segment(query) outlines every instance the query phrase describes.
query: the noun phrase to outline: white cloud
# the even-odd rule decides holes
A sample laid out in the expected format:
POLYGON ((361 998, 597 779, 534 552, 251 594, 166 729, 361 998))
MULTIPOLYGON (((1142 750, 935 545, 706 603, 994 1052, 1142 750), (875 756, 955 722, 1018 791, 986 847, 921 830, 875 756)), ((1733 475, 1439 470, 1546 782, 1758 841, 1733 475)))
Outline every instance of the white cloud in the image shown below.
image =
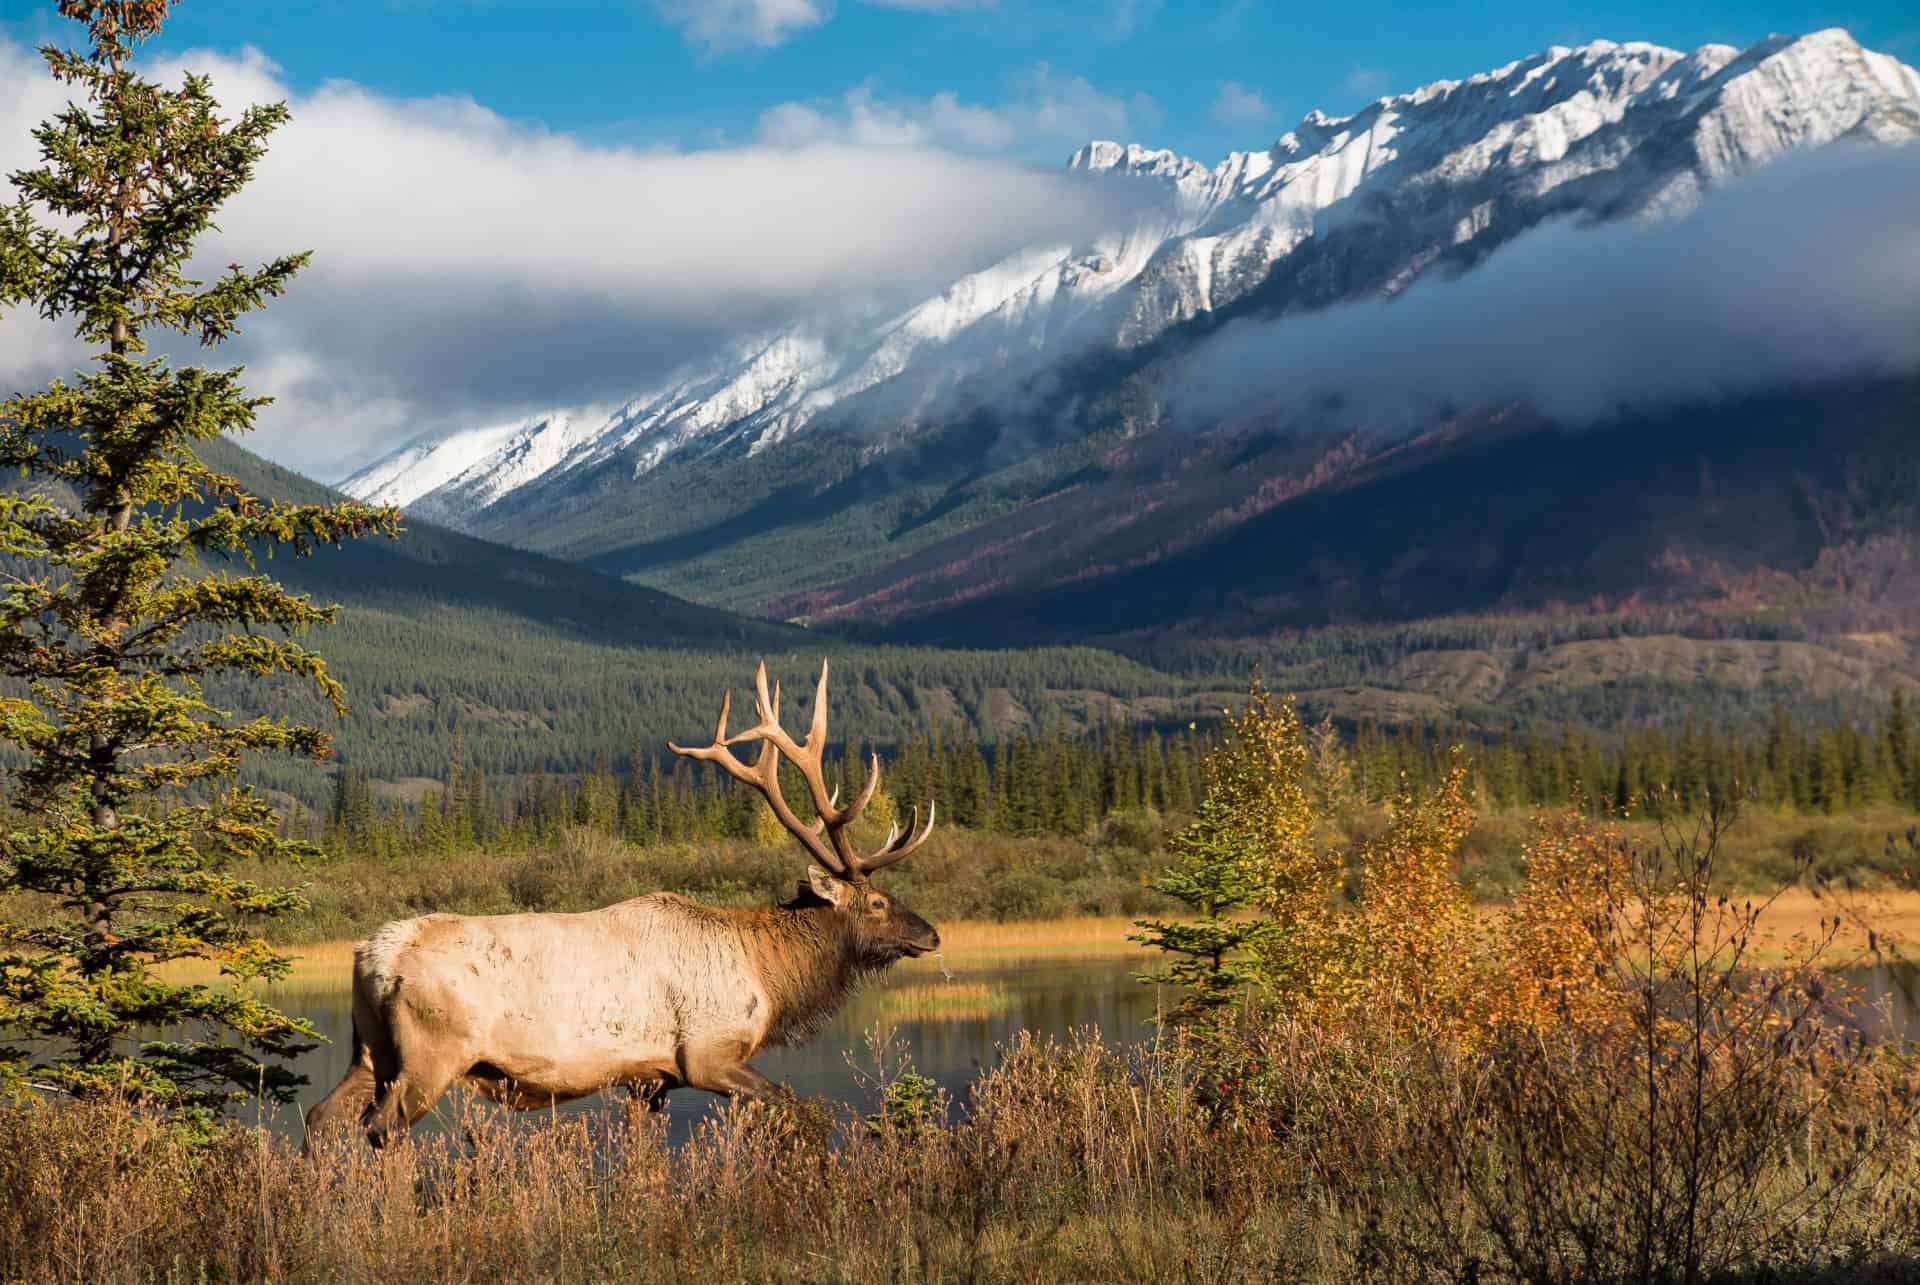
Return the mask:
MULTIPOLYGON (((250 364, 250 386, 283 399, 267 412, 256 444, 289 464, 327 476, 417 434, 539 409, 626 397, 742 332, 877 294, 898 297, 941 284, 1034 240, 1078 239, 1103 223, 1105 195, 1069 176, 912 144, 879 148, 828 140, 679 152, 601 146, 515 124, 466 99, 395 100, 343 82, 291 97, 270 61, 254 54, 187 56, 228 104, 289 98, 293 121, 275 140, 255 180, 220 218, 224 232, 203 246, 206 263, 255 262, 293 249, 315 250, 314 264, 218 358, 250 364)), ((0 39, 0 175, 35 161, 29 129, 65 101, 25 48, 0 39)), ((33 387, 79 359, 55 328, 18 311, 0 319, 0 396, 33 387)), ((939 132, 957 137, 968 128, 962 115, 939 132)))
POLYGON ((1357 66, 1350 71, 1341 84, 1348 93, 1368 99, 1377 98, 1387 91, 1390 81, 1389 73, 1379 67, 1357 66))
POLYGON ((1271 117, 1272 109, 1260 91, 1247 88, 1236 81, 1228 80, 1220 83, 1216 97, 1210 109, 1212 120, 1227 125, 1248 125, 1261 123, 1271 117))
POLYGON ((1149 24, 1162 7, 1162 0, 1112 0, 1112 6, 1106 25, 1106 33, 1109 39, 1120 40, 1129 39, 1141 28, 1149 24))
POLYGON ((1163 117, 1157 103, 1142 93, 1123 99, 1103 93, 1082 77, 1059 72, 1044 61, 1011 77, 1007 98, 993 105, 965 103, 949 90, 924 98, 879 95, 870 84, 851 89, 838 99, 783 103, 762 114, 758 133, 763 142, 785 147, 838 143, 860 146, 937 146, 981 151, 1075 145, 1093 138, 1131 138, 1140 127, 1156 125, 1163 117))
POLYGON ((871 6, 922 12, 941 13, 984 9, 997 7, 998 0, 863 0, 871 6))
POLYGON ((1526 232, 1458 280, 1422 280, 1391 301, 1348 305, 1312 315, 1228 325, 1190 356, 1173 388, 1181 414, 1201 424, 1233 412, 1334 414, 1345 423, 1420 424, 1451 408, 1526 403, 1571 426, 1617 414, 1807 382, 1920 372, 1920 226, 1907 213, 1920 207, 1920 146, 1873 149, 1836 148, 1783 162, 1708 197, 1688 216, 1647 225, 1558 223, 1526 232))
POLYGON ((682 29, 690 40, 711 54, 750 48, 769 48, 779 45, 798 32, 825 23, 833 14, 832 0, 655 0, 655 7, 664 20, 682 29))

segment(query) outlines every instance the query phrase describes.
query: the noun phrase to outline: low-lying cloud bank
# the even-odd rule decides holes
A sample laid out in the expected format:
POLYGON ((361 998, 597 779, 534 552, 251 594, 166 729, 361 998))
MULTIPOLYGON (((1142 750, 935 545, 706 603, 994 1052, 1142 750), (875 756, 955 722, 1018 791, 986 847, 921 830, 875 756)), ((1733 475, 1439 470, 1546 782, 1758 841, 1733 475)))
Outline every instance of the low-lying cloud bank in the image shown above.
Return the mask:
MULTIPOLYGON (((294 121, 276 138, 257 178, 221 218, 223 233, 205 246, 207 264, 260 260, 298 248, 315 250, 314 266, 220 358, 250 363, 254 385, 278 398, 253 443, 291 465, 328 477, 424 432, 560 405, 626 397, 737 334, 824 309, 909 297, 1035 241, 1079 241, 1105 224, 1116 194, 1066 175, 925 147, 866 147, 827 142, 672 151, 602 146, 508 121, 469 99, 395 100, 343 82, 293 96, 262 54, 195 54, 156 70, 172 81, 182 64, 207 73, 227 105, 288 99, 294 121)), ((29 130, 66 102, 32 51, 0 38, 0 174, 35 163, 29 130)), ((58 329, 18 311, 0 318, 0 395, 34 387, 82 357, 58 329)))
POLYGON ((1920 373, 1920 148, 1839 147, 1782 162, 1710 195, 1688 216, 1645 224, 1552 224, 1521 235, 1461 278, 1421 280, 1392 300, 1348 305, 1309 315, 1229 324, 1205 342, 1170 381, 1169 402, 1180 421, 1200 426, 1228 415, 1264 413, 1396 426, 1417 424, 1451 408, 1526 403, 1571 426, 1586 426, 1616 413, 1835 379, 1920 373))

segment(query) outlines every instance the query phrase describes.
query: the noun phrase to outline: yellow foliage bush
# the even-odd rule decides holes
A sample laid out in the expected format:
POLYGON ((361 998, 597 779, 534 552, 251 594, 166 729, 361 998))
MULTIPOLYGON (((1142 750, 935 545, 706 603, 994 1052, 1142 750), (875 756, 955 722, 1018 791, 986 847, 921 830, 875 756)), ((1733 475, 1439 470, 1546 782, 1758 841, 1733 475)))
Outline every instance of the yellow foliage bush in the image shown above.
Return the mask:
POLYGON ((1473 1046, 1497 1030, 1538 1030, 1567 1021, 1593 1021, 1620 1008, 1622 961, 1634 948, 1628 906, 1639 906, 1638 915, 1665 914, 1654 891, 1635 882, 1629 845, 1616 824, 1569 809, 1539 816, 1524 849, 1525 882, 1498 916, 1477 915, 1459 871, 1462 847, 1477 818, 1475 785, 1460 751, 1438 784, 1424 792, 1407 787, 1391 801, 1385 830, 1346 853, 1326 808, 1345 794, 1352 764, 1323 725, 1309 735, 1291 697, 1271 695, 1255 678, 1245 708, 1225 715, 1221 740, 1206 762, 1209 799, 1226 803, 1238 829, 1237 849, 1262 923, 1247 960, 1263 1001, 1299 1020, 1327 1027, 1365 1013, 1374 1029, 1473 1046), (1349 868, 1357 876, 1350 899, 1342 886, 1349 868))
POLYGON ((1483 980, 1487 971, 1486 942, 1457 871, 1459 851, 1476 818, 1466 768, 1457 754, 1452 768, 1435 788, 1421 796, 1407 790, 1394 802, 1388 830, 1362 848, 1359 902, 1355 915, 1351 968, 1358 983, 1353 996, 1396 1030, 1466 1034, 1485 1009, 1483 980))
POLYGON ((1526 846, 1526 880, 1501 915, 1494 934, 1501 984, 1493 993, 1486 1017, 1490 1024, 1537 1030, 1566 1020, 1593 1021, 1614 999, 1607 985, 1607 963, 1616 947, 1616 911, 1629 860, 1628 844, 1616 825, 1569 810, 1538 816, 1535 834, 1526 846))

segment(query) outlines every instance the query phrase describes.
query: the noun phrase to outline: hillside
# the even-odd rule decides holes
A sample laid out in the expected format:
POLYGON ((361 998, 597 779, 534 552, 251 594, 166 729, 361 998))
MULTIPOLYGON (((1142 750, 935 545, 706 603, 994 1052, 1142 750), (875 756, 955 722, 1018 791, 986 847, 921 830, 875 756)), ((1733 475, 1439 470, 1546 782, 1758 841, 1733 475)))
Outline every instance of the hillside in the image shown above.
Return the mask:
MULTIPOLYGON (((1164 484, 1120 461, 1105 477, 870 574, 783 601, 786 610, 841 611, 890 623, 885 636, 922 641, 1109 639, 1151 631, 1187 637, 1232 637, 1341 623, 1408 621, 1437 615, 1562 610, 1602 613, 1676 604, 1794 616, 1819 633, 1920 628, 1920 465, 1912 446, 1920 420, 1920 382, 1880 382, 1714 403, 1571 433, 1523 416, 1460 424, 1409 442, 1230 439, 1190 444, 1181 488, 1163 502, 1164 484), (971 569, 992 561, 1001 591, 980 593, 971 569)), ((1168 454, 1183 444, 1160 439, 1133 450, 1168 454)))
MULTIPOLYGON (((481 535, 575 560, 688 598, 769 616, 894 621, 1173 559, 1294 498, 1377 482, 1463 435, 1481 439, 1525 431, 1522 423, 1440 423, 1414 444, 1370 433, 1302 434, 1215 420, 1198 432, 1170 432, 1168 382, 1197 344, 1235 320, 1311 314, 1341 303, 1397 296, 1422 279, 1470 276, 1506 245, 1556 220, 1588 226, 1674 215, 1784 157, 1841 143, 1895 144, 1920 137, 1920 74, 1832 30, 1687 52, 1641 43, 1557 47, 1493 70, 1389 96, 1348 117, 1313 113, 1271 145, 1208 165, 1165 151, 1098 141, 1074 154, 1069 172, 1129 198, 1132 215, 1084 246, 1032 246, 905 309, 856 324, 824 319, 745 340, 664 387, 641 390, 611 415, 568 410, 410 444, 345 483, 354 494, 392 499, 481 535)), ((1495 566, 1460 599, 1447 597, 1457 566, 1427 591, 1402 575, 1391 588, 1304 606, 1297 619, 1362 619, 1481 609, 1511 577, 1495 566)), ((1633 590, 1616 577, 1589 590, 1575 577, 1554 590, 1579 601, 1633 590)), ((961 637, 959 623, 940 620, 917 636, 961 637)), ((1259 529, 1243 537, 1252 560, 1268 538, 1259 529)), ((1017 616, 999 641, 1023 638, 1017 616)))
MULTIPOLYGON (((381 787, 407 793, 444 774, 457 753, 469 767, 494 776, 569 772, 667 755, 666 742, 706 734, 723 689, 744 687, 762 655, 781 679, 802 690, 825 653, 836 660, 835 735, 891 743, 937 720, 984 736, 1046 720, 1083 728, 1105 719, 1109 700, 1150 700, 1142 715, 1169 722, 1202 718, 1217 701, 1202 698, 1196 685, 1107 651, 1081 647, 947 651, 861 644, 695 605, 564 562, 488 543, 410 518, 402 537, 272 562, 267 569, 293 587, 342 605, 341 617, 313 638, 347 688, 352 710, 342 722, 301 688, 225 686, 210 695, 234 707, 265 705, 333 729, 340 760, 365 770, 381 787)), ((329 490, 228 442, 205 447, 205 458, 266 497, 311 502, 329 490)), ((327 771, 274 759, 253 766, 253 777, 317 807, 328 797, 327 771)))
MULTIPOLYGON (((558 636, 645 647, 744 648, 789 646, 797 634, 793 630, 692 603, 564 561, 476 539, 409 516, 402 539, 361 541, 307 558, 283 559, 272 565, 273 573, 297 589, 403 619, 427 620, 449 611, 496 613, 530 629, 558 636)), ((229 441, 204 446, 202 456, 210 465, 238 477, 251 491, 264 497, 302 502, 323 502, 332 492, 322 485, 276 465, 229 441)))
MULTIPOLYGON (((455 754, 488 775, 568 773, 666 756, 665 743, 704 732, 722 688, 741 689, 761 653, 788 686, 804 685, 822 653, 835 659, 835 737, 889 744, 931 724, 980 739, 1050 725, 1083 732, 1116 717, 1169 731, 1211 719, 1242 692, 1249 667, 1259 665, 1275 685, 1300 693, 1311 717, 1331 714, 1350 723, 1459 726, 1485 732, 1574 721, 1603 729, 1678 723, 1689 715, 1729 729, 1763 727, 1776 700, 1814 721, 1871 712, 1895 683, 1913 688, 1920 650, 1896 635, 1813 636, 1778 619, 1665 612, 1459 617, 1383 627, 1337 627, 1240 643, 1129 636, 1111 647, 1006 645, 941 649, 758 624, 416 522, 400 541, 273 564, 293 584, 345 604, 341 620, 315 639, 349 689, 353 712, 339 725, 315 702, 282 690, 214 693, 243 707, 263 700, 335 728, 341 760, 366 770, 379 788, 408 796, 444 773, 455 754), (599 621, 578 609, 582 601, 603 604, 599 621)), ((265 494, 312 499, 325 490, 229 446, 208 453, 265 494)), ((257 777, 317 807, 328 795, 326 774, 293 763, 261 763, 257 777)))

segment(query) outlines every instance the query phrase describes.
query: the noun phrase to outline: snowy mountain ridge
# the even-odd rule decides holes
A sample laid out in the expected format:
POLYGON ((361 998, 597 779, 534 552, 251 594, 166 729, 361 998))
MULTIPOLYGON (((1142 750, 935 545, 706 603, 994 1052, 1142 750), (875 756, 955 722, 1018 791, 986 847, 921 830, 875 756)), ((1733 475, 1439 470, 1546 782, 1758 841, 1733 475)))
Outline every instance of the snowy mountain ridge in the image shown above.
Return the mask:
POLYGON ((1234 152, 1212 168, 1174 153, 1100 140, 1073 153, 1068 169, 1134 185, 1151 196, 1122 228, 1085 245, 1031 246, 894 315, 805 323, 737 345, 708 364, 613 408, 564 410, 411 443, 346 480, 347 492, 470 529, 505 499, 586 477, 634 480, 680 451, 725 448, 753 452, 835 417, 863 415, 899 434, 932 421, 969 381, 1016 377, 1088 350, 1138 347, 1197 317, 1257 299, 1268 310, 1306 310, 1362 295, 1395 293, 1448 254, 1461 263, 1549 217, 1646 218, 1686 210, 1704 189, 1795 151, 1845 139, 1889 143, 1920 137, 1920 73, 1836 30, 1765 40, 1745 51, 1713 44, 1688 53, 1641 43, 1557 47, 1478 75, 1382 98, 1348 117, 1312 113, 1265 151, 1234 152))

